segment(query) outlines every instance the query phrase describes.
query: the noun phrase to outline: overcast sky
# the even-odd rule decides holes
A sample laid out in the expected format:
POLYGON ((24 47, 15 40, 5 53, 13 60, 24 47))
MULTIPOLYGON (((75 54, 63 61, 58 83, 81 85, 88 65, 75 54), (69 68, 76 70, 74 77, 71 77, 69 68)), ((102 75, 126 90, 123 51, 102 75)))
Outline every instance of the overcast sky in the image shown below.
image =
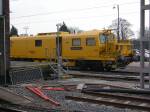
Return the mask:
MULTIPOLYGON (((24 27, 29 27, 28 32, 30 34, 35 34, 39 32, 47 32, 56 31, 56 25, 57 23, 61 23, 64 21, 69 26, 78 27, 83 30, 87 30, 98 29, 107 28, 116 17, 117 19, 117 9, 113 9, 114 4, 119 4, 120 8, 120 17, 123 18, 127 19, 133 26, 132 25, 132 29, 135 33, 139 30, 140 20, 140 0, 88 0, 10 0, 11 20, 11 24, 16 26, 18 29, 20 34, 25 32, 24 27)), ((148 18, 146 18, 146 24, 148 27, 148 18)))

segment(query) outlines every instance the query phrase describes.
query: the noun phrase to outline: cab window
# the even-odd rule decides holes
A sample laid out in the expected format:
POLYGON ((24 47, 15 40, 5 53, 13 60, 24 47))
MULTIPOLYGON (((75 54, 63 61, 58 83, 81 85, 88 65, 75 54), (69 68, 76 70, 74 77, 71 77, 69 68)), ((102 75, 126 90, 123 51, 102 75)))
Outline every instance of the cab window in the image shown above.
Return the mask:
POLYGON ((81 39, 79 38, 75 38, 77 39, 72 39, 72 46, 81 46, 81 39))
POLYGON ((35 47, 41 47, 42 45, 42 40, 35 40, 35 47))
POLYGON ((102 35, 99 36, 100 41, 102 44, 106 42, 107 40, 107 36, 102 34, 102 35))
POLYGON ((87 38, 86 41, 86 45, 89 46, 95 46, 96 44, 95 38, 87 38))

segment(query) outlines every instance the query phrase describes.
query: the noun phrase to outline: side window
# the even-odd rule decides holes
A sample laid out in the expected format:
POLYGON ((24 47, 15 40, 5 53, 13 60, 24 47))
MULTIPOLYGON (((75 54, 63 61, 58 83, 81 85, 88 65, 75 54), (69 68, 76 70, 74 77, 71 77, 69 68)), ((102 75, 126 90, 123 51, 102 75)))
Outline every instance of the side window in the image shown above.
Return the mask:
POLYGON ((95 46, 96 44, 96 42, 94 38, 87 38, 86 41, 86 45, 89 46, 95 46))
POLYGON ((103 35, 100 35, 100 41, 101 43, 105 43, 107 40, 107 36, 103 35))
POLYGON ((41 47, 42 45, 42 40, 35 40, 35 47, 41 47))
POLYGON ((79 38, 74 38, 76 39, 72 39, 72 46, 81 46, 81 39, 79 38))

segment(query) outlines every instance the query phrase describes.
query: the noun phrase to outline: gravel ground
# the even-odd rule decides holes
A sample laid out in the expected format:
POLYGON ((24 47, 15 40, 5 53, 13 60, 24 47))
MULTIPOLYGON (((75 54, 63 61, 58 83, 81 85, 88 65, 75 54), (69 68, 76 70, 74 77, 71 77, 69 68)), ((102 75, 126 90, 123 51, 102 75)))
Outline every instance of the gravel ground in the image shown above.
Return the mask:
MULTIPOLYGON (((78 102, 70 100, 65 99, 66 94, 67 95, 72 96, 85 96, 85 95, 81 93, 64 91, 49 91, 43 90, 44 93, 48 96, 59 102, 60 102, 61 106, 58 107, 54 106, 49 102, 47 102, 32 93, 24 87, 27 84, 22 84, 21 86, 20 84, 15 86, 10 86, 9 89, 18 94, 28 97, 31 101, 31 103, 26 106, 32 106, 46 108, 51 109, 55 109, 64 110, 65 112, 72 111, 79 112, 77 111, 84 112, 142 112, 138 110, 122 109, 118 108, 109 106, 95 104, 82 102, 78 102)), ((106 84, 114 84, 128 87, 133 88, 137 86, 136 84, 130 85, 132 84, 127 84, 119 82, 113 82, 100 80, 86 79, 67 79, 69 80, 53 81, 40 81, 34 82, 31 84, 39 86, 46 85, 54 86, 69 85, 75 85, 81 83, 97 83, 102 84, 100 83, 106 84)), ((40 64, 37 62, 26 62, 28 63, 23 62, 19 62, 19 63, 14 61, 14 62, 11 63, 12 66, 26 66, 31 64, 35 65, 40 64)), ((129 65, 125 70, 134 70, 134 71, 139 69, 139 63, 137 66, 137 63, 133 63, 129 65)), ((90 99, 90 97, 93 98, 90 96, 88 96, 90 99)), ((87 94, 86 96, 87 98, 87 94)), ((43 110, 42 112, 44 112, 43 110)))
MULTIPOLYGON (((131 63, 124 68, 125 69, 121 69, 119 68, 115 70, 117 71, 123 71, 136 72, 140 72, 141 69, 139 68, 141 68, 140 63, 141 62, 133 62, 131 63)), ((149 62, 145 62, 145 67, 143 71, 145 73, 149 73, 149 62)))
MULTIPOLYGON (((32 102, 31 104, 27 104, 29 105, 41 107, 45 108, 54 109, 65 110, 67 112, 67 111, 71 111, 90 112, 141 112, 141 111, 126 109, 122 109, 114 107, 102 105, 95 104, 82 102, 78 102, 70 100, 65 99, 65 96, 80 96, 84 97, 85 96, 90 98, 94 98, 92 96, 88 96, 81 93, 76 92, 62 91, 53 91, 43 90, 43 91, 45 94, 46 95, 59 102, 60 102, 61 106, 55 106, 50 103, 45 101, 34 94, 32 93, 24 87, 26 85, 21 85, 16 86, 12 86, 8 88, 18 94, 28 97, 32 102)), ((44 82, 38 83, 39 87, 41 85, 45 85, 58 86, 64 84, 71 84, 71 82, 63 81, 61 83, 56 81, 46 81, 48 82, 44 82), (64 82, 66 83, 63 83, 64 82)))

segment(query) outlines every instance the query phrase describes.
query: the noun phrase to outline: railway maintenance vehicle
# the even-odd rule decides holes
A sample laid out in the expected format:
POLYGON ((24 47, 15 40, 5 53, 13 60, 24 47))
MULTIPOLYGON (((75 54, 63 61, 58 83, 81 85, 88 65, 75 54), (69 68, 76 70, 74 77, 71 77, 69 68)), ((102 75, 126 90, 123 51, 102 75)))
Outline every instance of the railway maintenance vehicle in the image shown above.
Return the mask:
MULTIPOLYGON (((118 41, 114 34, 109 30, 93 30, 91 31, 87 31, 76 34, 70 34, 66 32, 59 32, 59 36, 60 52, 62 59, 63 64, 66 66, 73 67, 77 67, 82 69, 103 70, 112 70, 117 68, 121 65, 126 65, 131 62, 133 56, 132 45, 129 41, 125 41, 119 42, 118 41)), ((56 48, 56 39, 57 35, 55 31, 50 33, 39 33, 39 34, 35 36, 23 37, 12 37, 10 38, 10 42, 11 60, 15 60, 42 61, 46 61, 47 60, 53 62, 57 61, 56 48)))

